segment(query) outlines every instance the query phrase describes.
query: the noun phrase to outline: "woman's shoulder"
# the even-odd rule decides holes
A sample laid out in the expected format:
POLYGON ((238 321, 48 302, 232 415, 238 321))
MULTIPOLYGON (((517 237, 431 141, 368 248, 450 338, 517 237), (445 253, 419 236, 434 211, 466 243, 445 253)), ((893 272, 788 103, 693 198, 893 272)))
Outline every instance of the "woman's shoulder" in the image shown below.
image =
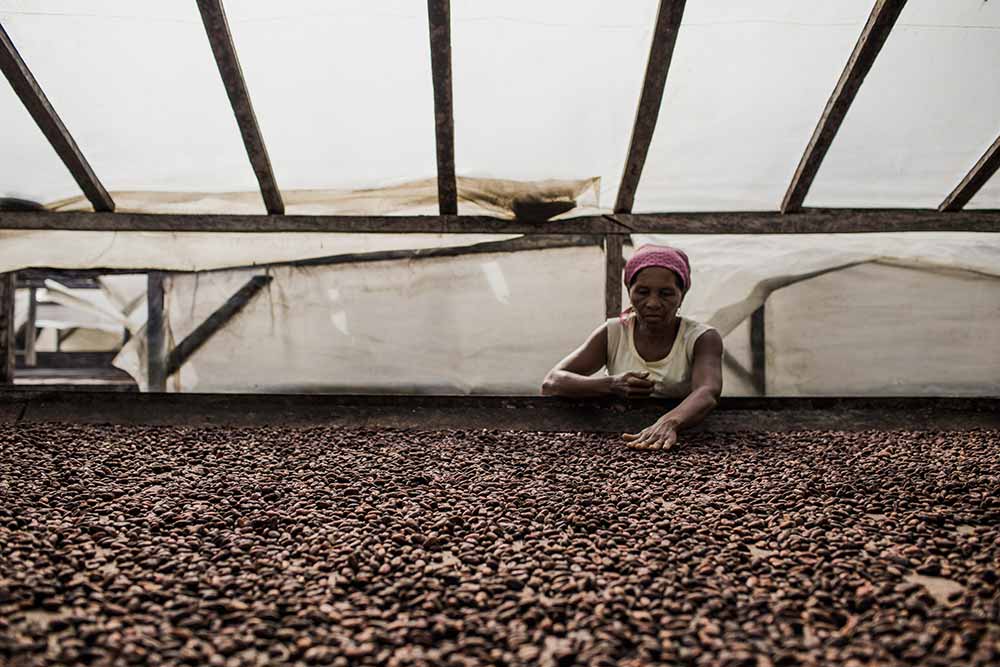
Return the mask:
POLYGON ((714 330, 716 328, 710 325, 685 316, 679 316, 684 325, 685 335, 695 334, 699 335, 707 331, 714 330))
POLYGON ((684 316, 680 316, 683 327, 683 339, 686 355, 689 360, 693 358, 695 345, 702 335, 710 331, 717 331, 715 327, 684 316))

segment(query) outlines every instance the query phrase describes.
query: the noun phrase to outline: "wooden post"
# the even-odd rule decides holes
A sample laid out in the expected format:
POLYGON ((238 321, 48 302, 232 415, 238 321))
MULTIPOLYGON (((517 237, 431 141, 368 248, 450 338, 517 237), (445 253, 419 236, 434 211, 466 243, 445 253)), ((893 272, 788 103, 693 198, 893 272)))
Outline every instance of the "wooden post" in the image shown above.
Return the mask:
POLYGON ((750 342, 752 362, 752 372, 753 382, 759 395, 766 396, 766 357, 765 334, 765 303, 752 313, 750 321, 750 342))
POLYGON ((147 307, 148 315, 146 327, 147 339, 147 352, 148 392, 162 392, 166 390, 166 361, 167 357, 166 344, 166 332, 164 312, 164 297, 163 272, 149 272, 147 283, 147 307))
POLYGON ((616 235, 605 235, 606 285, 605 297, 606 317, 610 318, 618 316, 622 310, 622 274, 624 266, 623 253, 624 236, 616 235))
POLYGON ((29 289, 29 299, 27 317, 25 325, 25 367, 33 367, 37 365, 36 344, 37 297, 35 286, 29 289))
POLYGON ((14 324, 15 276, 14 272, 0 273, 0 385, 12 385, 14 380, 15 358, 15 329, 14 324))

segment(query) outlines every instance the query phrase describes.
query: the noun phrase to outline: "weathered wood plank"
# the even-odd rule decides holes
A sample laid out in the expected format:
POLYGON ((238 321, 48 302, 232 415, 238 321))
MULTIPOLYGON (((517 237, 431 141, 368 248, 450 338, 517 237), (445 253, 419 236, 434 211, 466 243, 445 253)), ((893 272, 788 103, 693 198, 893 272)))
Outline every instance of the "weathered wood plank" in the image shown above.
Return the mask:
POLYGON ((628 155, 614 209, 616 213, 631 213, 635 195, 656 125, 670 65, 685 5, 686 0, 661 0, 659 8, 642 91, 633 128, 628 155))
POLYGON ((164 392, 166 388, 167 337, 164 304, 164 274, 160 272, 149 272, 147 280, 147 322, 146 326, 147 344, 147 378, 148 392, 164 392))
POLYGON ((979 210, 944 212, 928 209, 806 209, 794 215, 784 215, 778 212, 719 212, 595 215, 537 223, 478 216, 326 216, 206 215, 64 212, 0 212, 0 229, 107 231, 216 232, 235 233, 274 232, 351 233, 431 233, 454 234, 471 233, 545 235, 658 233, 671 234, 799 234, 933 231, 1000 232, 1000 210, 979 210))
POLYGON ((742 366, 742 365, 735 357, 731 355, 729 351, 724 349, 723 354, 723 366, 728 369, 742 381, 754 387, 754 381, 752 373, 742 366))
MULTIPOLYGON (((564 235, 531 235, 497 241, 491 241, 461 246, 346 253, 322 257, 291 261, 262 263, 198 271, 171 271, 171 274, 208 273, 246 269, 258 269, 291 266, 297 267, 320 266, 404 260, 417 260, 494 253, 531 251, 596 245, 603 248, 603 237, 595 235, 568 234, 564 235)), ((18 271, 18 285, 44 287, 44 278, 51 277, 67 287, 76 288, 97 289, 96 276, 108 275, 147 274, 147 269, 98 268, 83 269, 61 269, 39 268, 23 269, 18 271)))
POLYGON ((76 143, 23 60, 4 28, 0 23, 0 68, 27 110, 69 171, 96 211, 108 212, 115 210, 114 202, 97 177, 76 143))
POLYGON ((214 56, 240 130, 247 153, 256 176, 268 214, 275 215, 284 214, 284 205, 274 175, 271 164, 248 92, 221 0, 198 0, 198 5, 214 56))
POLYGON ((450 0, 428 0, 428 10, 432 74, 434 98, 436 146, 438 179, 439 212, 443 215, 457 215, 457 185, 454 150, 454 129, 450 21, 450 0))
POLYGON ((253 277, 168 354, 166 365, 166 378, 174 374, 192 355, 246 306, 254 296, 272 281, 272 277, 262 275, 253 277))
POLYGON ((605 240, 605 302, 606 318, 617 317, 622 311, 623 270, 624 266, 623 249, 624 236, 620 235, 606 235, 605 240))
MULTIPOLYGON (((100 368, 111 367, 111 363, 118 352, 114 351, 102 351, 98 352, 37 352, 37 368, 58 370, 65 369, 100 368)), ((18 353, 16 369, 27 368, 23 354, 18 353)))
MULTIPOLYGON (((292 427, 319 425, 359 428, 512 429, 579 432, 586 431, 620 433, 649 425, 678 402, 664 399, 614 400, 511 396, 455 396, 232 394, 121 394, 109 401, 106 392, 90 391, 76 392, 0 389, 0 411, 11 405, 26 423, 48 422, 201 425, 292 427)), ((714 413, 696 429, 711 432, 759 430, 768 431, 901 429, 965 430, 1000 427, 1000 398, 849 398, 723 397, 714 413)))
POLYGON ((968 203, 989 180, 1000 167, 1000 135, 959 184, 939 206, 939 211, 959 211, 968 203))
MULTIPOLYGON (((77 270, 34 268, 19 270, 17 274, 17 285, 22 288, 45 288, 45 279, 55 280, 65 287, 73 289, 100 289, 95 277, 101 274, 87 270, 77 270)), ((145 270, 132 270, 131 273, 145 273, 145 270)))
POLYGON ((15 368, 15 330, 14 323, 15 315, 14 311, 15 295, 15 275, 12 271, 7 273, 0 273, 0 386, 13 384, 15 368))
POLYGON ((25 364, 28 368, 37 365, 36 340, 37 302, 37 297, 36 288, 32 287, 29 290, 29 299, 27 317, 25 324, 25 364))
POLYGON ((758 394, 762 396, 766 395, 766 354, 765 321, 765 307, 763 303, 751 316, 749 325, 750 345, 752 364, 753 385, 758 394))
POLYGON ((798 166, 782 202, 781 211, 787 213, 796 212, 801 208, 813 181, 857 93, 905 5, 907 0, 876 0, 866 25, 830 98, 798 166))

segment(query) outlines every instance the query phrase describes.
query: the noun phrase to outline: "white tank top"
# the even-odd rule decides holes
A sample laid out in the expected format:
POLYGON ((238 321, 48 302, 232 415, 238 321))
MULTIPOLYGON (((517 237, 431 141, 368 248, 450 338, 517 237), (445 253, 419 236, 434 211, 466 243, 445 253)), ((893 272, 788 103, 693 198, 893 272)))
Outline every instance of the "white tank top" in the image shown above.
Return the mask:
POLYGON ((607 319, 608 344, 607 355, 607 373, 612 376, 629 371, 637 372, 648 371, 650 380, 655 381, 653 395, 661 397, 684 398, 691 392, 691 371, 693 362, 695 343, 702 334, 715 328, 681 316, 679 328, 671 350, 666 357, 653 361, 646 361, 637 352, 634 342, 635 315, 632 313, 624 317, 624 324, 619 317, 607 319))

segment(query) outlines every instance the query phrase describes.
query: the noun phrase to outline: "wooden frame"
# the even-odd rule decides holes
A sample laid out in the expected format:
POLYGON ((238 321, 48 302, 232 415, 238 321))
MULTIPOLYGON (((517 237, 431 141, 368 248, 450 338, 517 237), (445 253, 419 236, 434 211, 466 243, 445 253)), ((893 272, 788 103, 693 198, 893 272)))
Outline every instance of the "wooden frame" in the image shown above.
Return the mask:
POLYGON ((217 332, 221 329, 251 301, 253 297, 272 281, 272 277, 262 275, 253 277, 221 306, 193 331, 167 355, 165 375, 167 378, 177 372, 186 361, 217 332))
POLYGON ((447 216, 209 215, 65 212, 0 212, 0 229, 32 230, 257 233, 261 232, 366 233, 499 234, 552 235, 660 233, 667 234, 807 234, 932 231, 1000 232, 1000 210, 982 210, 943 212, 931 209, 807 209, 795 215, 784 215, 778 212, 713 212, 595 215, 535 223, 482 216, 447 216))
POLYGON ((115 204, 95 173, 23 60, 1 24, 0 25, 0 68, 27 110, 93 206, 95 211, 106 212, 114 211, 115 204))
POLYGON ((453 112, 450 13, 450 0, 428 0, 428 12, 432 74, 434 97, 436 146, 438 182, 439 214, 444 215, 454 215, 458 213, 457 207, 458 197, 454 150, 454 119, 453 112))
POLYGON ((960 211, 990 179, 1000 167, 1000 135, 993 143, 965 177, 939 206, 939 211, 960 211))
POLYGON ((785 213, 796 212, 801 208, 813 181, 856 95, 906 3, 906 0, 876 0, 868 21, 829 100, 798 166, 781 205, 781 211, 785 213))
POLYGON ((196 0, 211 47, 237 122, 268 213, 272 215, 284 214, 284 205, 273 172, 271 164, 248 92, 221 0, 196 0))

